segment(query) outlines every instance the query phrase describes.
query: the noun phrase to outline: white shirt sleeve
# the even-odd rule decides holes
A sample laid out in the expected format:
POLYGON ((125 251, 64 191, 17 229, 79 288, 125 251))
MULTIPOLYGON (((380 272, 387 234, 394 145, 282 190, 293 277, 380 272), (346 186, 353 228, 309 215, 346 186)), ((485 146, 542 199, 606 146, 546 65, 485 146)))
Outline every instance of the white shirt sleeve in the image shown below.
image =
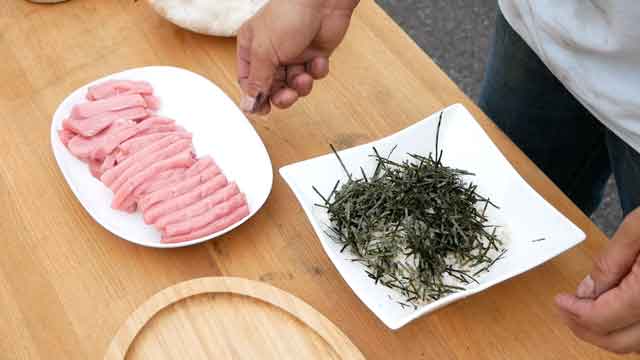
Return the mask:
POLYGON ((499 0, 500 7, 506 19, 571 93, 605 125, 636 150, 640 152, 640 0, 499 0))

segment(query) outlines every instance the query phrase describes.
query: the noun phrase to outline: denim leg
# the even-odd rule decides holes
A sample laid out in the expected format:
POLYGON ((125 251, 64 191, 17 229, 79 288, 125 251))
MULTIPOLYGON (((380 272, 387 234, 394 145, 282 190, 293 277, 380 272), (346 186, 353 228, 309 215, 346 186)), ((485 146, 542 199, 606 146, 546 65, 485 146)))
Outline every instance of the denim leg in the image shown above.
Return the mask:
POLYGON ((640 154, 609 130, 606 138, 609 152, 610 160, 616 180, 622 209, 625 216, 636 208, 640 206, 640 154))
POLYGON ((601 200, 604 187, 611 171, 606 143, 606 127, 591 115, 557 79, 499 13, 492 47, 479 101, 479 106, 542 171, 588 216, 596 209, 601 200))

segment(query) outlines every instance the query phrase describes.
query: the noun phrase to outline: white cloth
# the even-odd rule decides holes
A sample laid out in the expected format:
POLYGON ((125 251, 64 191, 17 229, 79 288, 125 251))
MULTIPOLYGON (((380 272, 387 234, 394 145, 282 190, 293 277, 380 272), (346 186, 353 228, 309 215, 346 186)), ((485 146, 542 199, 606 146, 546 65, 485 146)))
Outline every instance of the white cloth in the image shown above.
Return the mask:
POLYGON ((500 7, 508 22, 524 39, 568 90, 605 125, 640 153, 640 0, 499 0, 500 7))

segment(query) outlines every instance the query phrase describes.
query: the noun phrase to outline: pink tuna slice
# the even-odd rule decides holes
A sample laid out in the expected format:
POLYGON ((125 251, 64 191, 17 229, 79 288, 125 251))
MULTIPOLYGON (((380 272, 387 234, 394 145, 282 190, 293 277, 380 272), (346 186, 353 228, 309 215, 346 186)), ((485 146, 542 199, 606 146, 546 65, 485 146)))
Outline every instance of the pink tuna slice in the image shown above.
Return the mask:
POLYGON ((200 215, 190 218, 185 221, 168 225, 166 227, 164 232, 165 236, 170 237, 188 234, 206 226, 232 213, 236 209, 246 205, 245 194, 239 193, 227 201, 220 204, 200 215))
POLYGON ((101 179, 105 185, 110 187, 116 179, 120 177, 122 173, 138 162, 146 157, 150 156, 167 147, 176 142, 182 140, 177 136, 167 136, 154 143, 151 144, 142 150, 120 162, 115 168, 105 173, 101 179))
POLYGON ((85 137, 77 135, 69 141, 67 146, 72 154, 81 159, 87 160, 93 152, 101 146, 106 137, 110 136, 119 131, 122 127, 133 126, 127 123, 114 122, 114 124, 98 134, 92 137, 85 137))
POLYGON ((145 223, 150 224, 154 223, 159 218, 164 215, 177 211, 190 205, 214 193, 221 188, 228 184, 224 175, 219 175, 214 178, 200 185, 188 192, 175 198, 163 202, 149 208, 144 214, 145 223))
POLYGON ((115 121, 120 120, 139 120, 147 117, 151 114, 148 110, 142 107, 135 107, 127 109, 102 113, 91 117, 82 119, 68 118, 64 120, 63 125, 65 128, 70 130, 83 136, 89 137, 95 135, 109 126, 115 121))
MULTIPOLYGON (((185 151, 191 151, 191 140, 180 140, 172 143, 171 145, 162 147, 159 151, 149 153, 145 156, 139 156, 135 162, 130 162, 130 165, 123 169, 113 172, 116 173, 120 173, 114 181, 109 186, 114 192, 118 192, 121 186, 129 179, 156 163, 174 156, 185 151)), ((102 180, 106 180, 105 176, 102 180)))
POLYGON ((159 98, 152 95, 143 95, 143 97, 146 103, 148 108, 153 111, 157 111, 160 107, 161 103, 159 98))
POLYGON ((122 208, 127 208, 128 204, 129 205, 135 204, 137 209, 137 203, 142 196, 148 193, 147 189, 152 186, 157 186, 164 187, 176 181, 184 175, 186 168, 177 168, 164 171, 158 174, 152 178, 146 181, 139 185, 123 204, 122 208))
POLYGON ((141 95, 137 94, 131 95, 122 95, 94 101, 78 104, 73 107, 71 113, 71 117, 77 119, 87 118, 107 112, 121 110, 136 107, 147 107, 147 103, 141 95))
POLYGON ((98 160, 89 159, 88 163, 91 174, 96 178, 99 179, 102 174, 101 170, 102 162, 98 160))
POLYGON ((76 136, 76 134, 70 130, 68 129, 62 129, 58 130, 58 135, 61 141, 65 147, 67 147, 69 142, 72 138, 76 136))
POLYGON ((207 156, 196 161, 190 168, 186 169, 182 168, 169 170, 159 174, 155 177, 141 184, 134 192, 134 196, 139 197, 162 189, 197 173, 208 167, 213 166, 217 167, 217 166, 211 157, 207 156))
POLYGON ((174 168, 187 167, 191 166, 195 161, 190 150, 188 150, 169 158, 156 163, 131 178, 124 183, 115 194, 112 203, 112 207, 116 209, 120 209, 122 204, 124 203, 128 196, 132 194, 138 185, 155 176, 161 172, 174 168))
MULTIPOLYGON (((137 203, 141 196, 145 195, 148 193, 147 189, 152 186, 159 186, 164 187, 164 184, 169 184, 175 182, 178 178, 182 177, 187 169, 185 168, 177 168, 164 171, 155 176, 139 185, 134 191, 132 195, 127 198, 122 207, 126 208, 130 205, 136 205, 137 210, 137 203)), ((190 167, 191 169, 195 164, 190 167)))
POLYGON ((117 163, 117 159, 115 154, 110 154, 105 157, 105 158, 101 165, 100 170, 101 176, 107 171, 115 167, 117 163))
POLYGON ((220 171, 215 162, 211 156, 207 155, 208 156, 204 156, 197 160, 197 162, 190 168, 189 168, 185 174, 185 176, 191 176, 199 173, 203 170, 207 168, 212 166, 219 170, 220 171))
POLYGON ((129 155, 124 152, 119 150, 119 148, 115 148, 117 149, 111 154, 114 154, 115 155, 116 163, 120 163, 126 160, 128 156, 129 155))
POLYGON ((177 132, 169 132, 157 133, 149 135, 139 136, 132 138, 120 144, 118 148, 121 150, 124 155, 129 155, 134 154, 140 151, 146 147, 160 140, 161 139, 171 135, 176 136, 182 139, 191 139, 192 137, 191 133, 181 132, 177 132))
POLYGON ((151 128, 163 126, 167 124, 167 121, 173 121, 163 118, 155 117, 151 117, 146 119, 137 125, 134 122, 133 126, 122 127, 112 134, 105 138, 101 145, 91 154, 91 157, 98 159, 103 159, 108 154, 112 153, 115 149, 118 146, 123 142, 134 136, 151 128))
MULTIPOLYGON (((162 129, 166 129, 166 126, 171 126, 170 130, 165 130, 164 132, 178 131, 182 131, 187 132, 181 127, 175 125, 175 121, 169 118, 163 117, 153 116, 153 115, 144 120, 146 121, 151 119, 152 122, 156 122, 156 127, 162 127, 162 129)), ((148 135, 147 133, 143 132, 135 135, 131 140, 148 135)), ((154 133, 161 132, 158 131, 154 133)))
POLYGON ((161 241, 163 243, 178 243, 205 237, 221 231, 233 225, 249 215, 249 210, 248 206, 242 206, 227 216, 191 233, 184 235, 172 237, 163 237, 161 241))
POLYGON ((166 117, 156 116, 150 116, 149 118, 145 119, 139 125, 144 128, 144 130, 162 125, 168 125, 175 124, 175 120, 166 117))
POLYGON ((186 170, 185 168, 179 168, 177 169, 171 169, 163 172, 159 174, 153 178, 146 181, 142 184, 134 191, 134 196, 139 197, 143 195, 157 190, 171 183, 176 181, 181 178, 186 170))
POLYGON ((229 183, 228 185, 216 192, 201 200, 178 211, 172 212, 157 219, 154 224, 159 229, 164 229, 167 225, 183 221, 196 216, 200 215, 208 210, 213 208, 219 204, 229 200, 234 196, 239 193, 239 189, 236 183, 229 183))
POLYGON ((121 207, 122 211, 128 212, 131 213, 135 212, 137 209, 137 199, 132 196, 129 196, 123 203, 121 207))
POLYGON ((163 125, 152 127, 143 131, 138 134, 141 135, 146 135, 158 133, 173 132, 186 132, 186 131, 183 127, 173 124, 166 124, 168 125, 163 125))
POLYGON ((130 138, 121 144, 120 147, 124 150, 129 151, 128 147, 132 146, 132 144, 137 144, 140 142, 144 142, 150 139, 157 139, 167 135, 179 133, 183 134, 187 134, 188 136, 192 136, 190 132, 185 131, 180 127, 173 124, 167 125, 158 125, 152 129, 156 130, 156 128, 165 128, 170 127, 170 130, 162 131, 155 131, 150 133, 146 131, 141 132, 130 138), (150 137, 151 135, 155 135, 154 137, 150 137))
POLYGON ((89 100, 99 100, 121 94, 142 94, 149 95, 153 93, 153 89, 149 83, 144 81, 113 80, 109 80, 96 85, 94 85, 89 87, 86 98, 89 100))
POLYGON ((186 178, 170 186, 152 193, 150 193, 141 198, 138 203, 140 210, 144 212, 150 207, 155 204, 181 195, 191 190, 197 186, 213 178, 220 173, 218 169, 213 167, 209 167, 200 173, 186 178))

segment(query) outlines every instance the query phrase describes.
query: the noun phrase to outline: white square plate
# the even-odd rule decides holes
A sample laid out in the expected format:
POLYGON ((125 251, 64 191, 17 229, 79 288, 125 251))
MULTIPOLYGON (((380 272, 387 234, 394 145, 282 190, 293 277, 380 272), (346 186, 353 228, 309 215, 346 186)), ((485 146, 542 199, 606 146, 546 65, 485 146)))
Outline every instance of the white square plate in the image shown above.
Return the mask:
MULTIPOLYGON (((350 254, 340 252, 341 246, 330 239, 324 232, 329 221, 325 210, 313 205, 322 201, 312 189, 314 185, 322 194, 329 194, 338 179, 344 181, 347 177, 333 153, 280 168, 280 172, 301 204, 326 252, 343 278, 365 305, 373 312, 390 328, 395 330, 420 317, 451 303, 479 292, 535 267, 569 249, 584 240, 585 234, 548 203, 527 184, 504 157, 468 111, 460 104, 445 108, 440 133, 439 148, 444 150, 443 164, 477 174, 466 179, 478 185, 478 192, 498 205, 501 209, 492 211, 488 215, 490 224, 503 226, 502 238, 508 251, 488 272, 477 277, 479 284, 468 285, 466 290, 458 292, 417 308, 401 306, 391 299, 401 299, 396 292, 374 283, 365 273, 363 265, 349 260, 350 254), (533 241, 542 237, 545 241, 533 241)), ((386 154, 397 145, 391 159, 396 161, 407 159, 407 153, 427 154, 435 152, 435 139, 438 113, 386 138, 339 152, 346 166, 354 176, 361 173, 358 167, 362 166, 369 175, 376 164, 369 156, 374 145, 381 154, 386 154)))
POLYGON ((53 117, 51 128, 51 142, 55 158, 68 184, 77 198, 86 210, 98 223, 117 236, 140 245, 161 248, 169 248, 193 245, 224 234, 234 229, 256 213, 265 202, 271 190, 273 178, 272 165, 264 144, 248 120, 227 95, 208 79, 189 71, 175 67, 156 66, 132 69, 101 78, 76 90, 60 104, 53 117), (175 244, 164 244, 160 242, 160 233, 150 225, 145 224, 140 212, 131 214, 111 209, 113 193, 90 173, 87 164, 74 157, 61 142, 57 132, 62 126, 63 119, 69 115, 73 105, 84 101, 89 85, 102 82, 109 79, 140 80, 148 81, 154 87, 154 94, 160 98, 161 104, 158 114, 174 119, 180 125, 193 134, 193 142, 198 158, 210 154, 229 180, 237 183, 241 191, 245 193, 251 214, 241 221, 222 231, 202 238, 175 244))

